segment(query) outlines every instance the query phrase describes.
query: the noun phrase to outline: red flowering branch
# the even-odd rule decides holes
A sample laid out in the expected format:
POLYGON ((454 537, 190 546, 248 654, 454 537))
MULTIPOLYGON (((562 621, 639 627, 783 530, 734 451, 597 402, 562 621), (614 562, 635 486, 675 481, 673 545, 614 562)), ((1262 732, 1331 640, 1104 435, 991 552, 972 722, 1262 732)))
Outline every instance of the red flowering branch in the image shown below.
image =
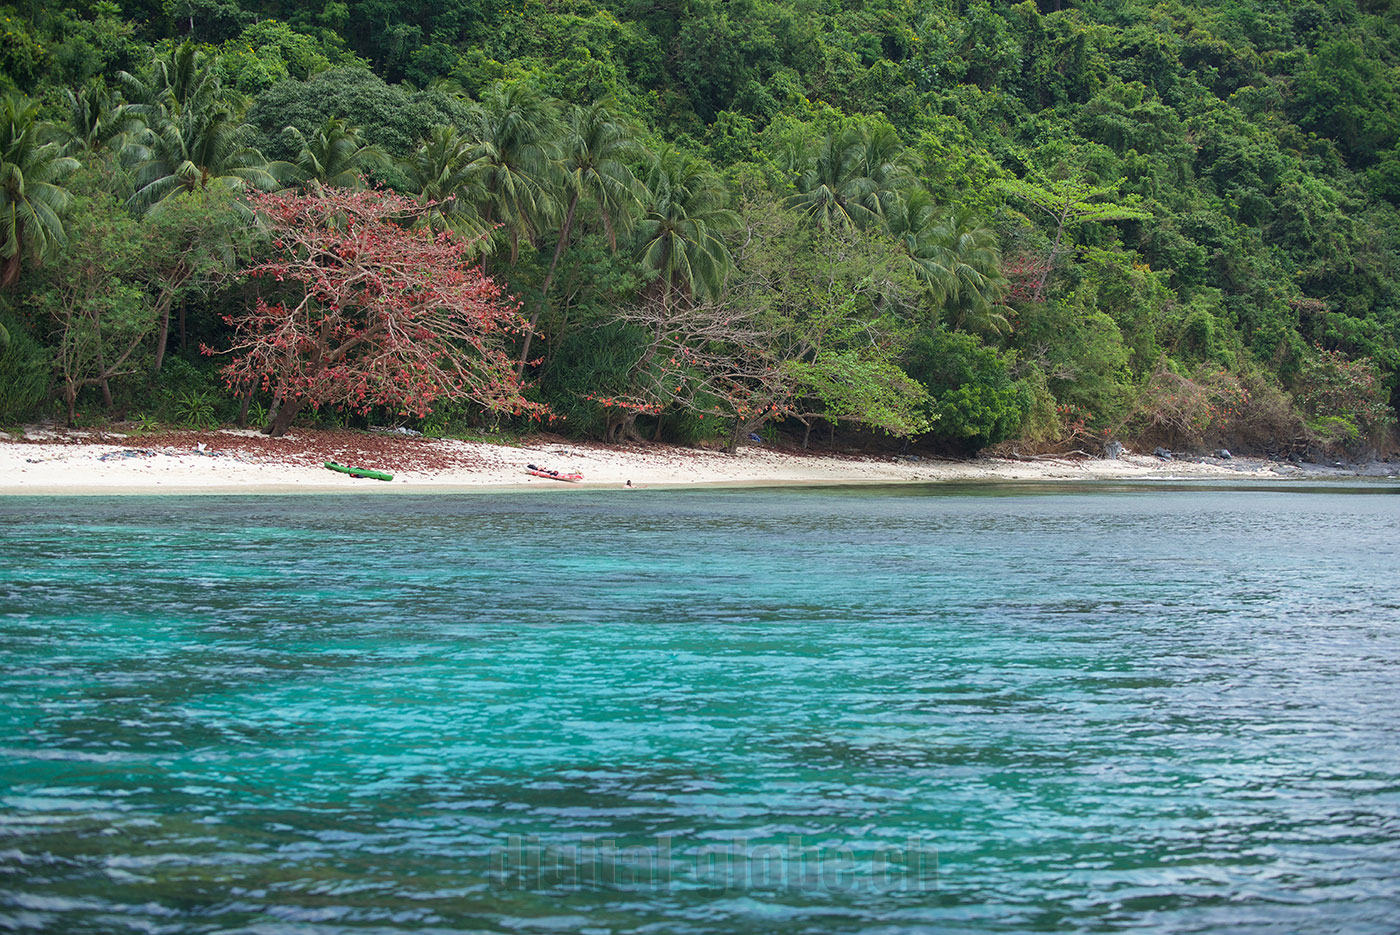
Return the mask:
POLYGON ((376 404, 422 418, 440 400, 467 400, 489 411, 549 417, 547 407, 524 399, 506 343, 528 328, 514 301, 466 257, 471 244, 411 223, 430 208, 390 191, 326 189, 310 192, 288 191, 250 195, 251 204, 269 226, 270 253, 244 271, 259 283, 261 294, 252 308, 224 318, 236 330, 224 376, 230 387, 258 387, 274 395, 273 414, 264 432, 283 435, 303 406, 336 405, 366 413, 376 404))

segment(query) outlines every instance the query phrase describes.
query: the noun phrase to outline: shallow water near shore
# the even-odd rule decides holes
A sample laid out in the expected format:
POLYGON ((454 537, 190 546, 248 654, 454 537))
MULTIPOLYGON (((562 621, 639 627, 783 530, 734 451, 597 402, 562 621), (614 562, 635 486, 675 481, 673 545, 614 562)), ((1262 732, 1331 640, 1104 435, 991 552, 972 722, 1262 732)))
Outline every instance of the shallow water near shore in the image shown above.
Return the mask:
POLYGON ((1393 931, 1400 912, 1400 500, 1396 485, 943 485, 924 486, 392 496, 13 497, 0 502, 0 928, 40 932, 456 932, 737 933, 1393 931))

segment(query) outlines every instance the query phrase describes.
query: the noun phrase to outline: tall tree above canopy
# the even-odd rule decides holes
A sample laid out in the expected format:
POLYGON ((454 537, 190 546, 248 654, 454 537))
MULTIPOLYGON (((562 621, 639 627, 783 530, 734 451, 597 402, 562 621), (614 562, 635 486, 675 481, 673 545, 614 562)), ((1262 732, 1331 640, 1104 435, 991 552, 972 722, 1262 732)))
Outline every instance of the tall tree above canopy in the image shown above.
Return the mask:
POLYGON ((651 200, 637 229, 638 253, 645 267, 659 275, 657 288, 663 306, 693 297, 708 298, 717 296, 732 266, 732 257, 721 235, 739 226, 739 218, 729 207, 729 193, 714 171, 694 158, 677 150, 665 153, 653 166, 646 181, 651 200))
POLYGON ((521 82, 498 82, 489 88, 478 105, 473 108, 469 124, 477 145, 474 167, 487 199, 482 214, 487 223, 500 223, 511 246, 511 263, 517 260, 521 240, 532 242, 543 224, 553 217, 557 208, 555 179, 560 171, 560 126, 557 103, 529 84, 521 82))
POLYGON ((630 227, 633 213, 641 204, 644 189, 628 164, 640 157, 642 151, 631 128, 615 115, 609 102, 595 102, 587 106, 574 108, 565 129, 560 178, 563 198, 567 202, 556 245, 541 289, 540 304, 530 315, 531 330, 526 333, 517 372, 521 374, 529 357, 532 335, 541 311, 547 303, 556 270, 571 237, 580 201, 585 197, 596 205, 613 250, 617 247, 617 227, 620 221, 630 227))
POLYGON ((137 102, 129 107, 148 124, 134 153, 139 163, 130 204, 137 211, 151 210, 179 192, 214 189, 240 191, 250 188, 272 188, 276 183, 262 154, 251 145, 253 128, 242 121, 235 97, 223 89, 210 59, 189 42, 152 61, 152 77, 144 79, 124 72, 119 76, 124 92, 137 102))
POLYGON ((269 226, 271 254, 244 270, 259 284, 262 293, 252 308, 226 317, 233 329, 232 360, 223 371, 230 388, 259 388, 274 394, 273 412, 264 432, 284 435, 303 406, 337 405, 365 413, 377 405, 422 418, 440 400, 464 400, 492 412, 545 416, 547 408, 523 398, 505 342, 525 327, 514 305, 502 298, 502 289, 467 261, 467 245, 445 232, 410 225, 425 209, 406 196, 379 190, 324 189, 309 193, 293 191, 253 195, 250 200, 269 226))
POLYGON ((38 120, 38 104, 12 91, 0 97, 0 287, 11 288, 17 282, 25 260, 40 261, 55 247, 66 242, 62 217, 71 197, 61 183, 79 164, 75 159, 63 155, 52 128, 38 120))

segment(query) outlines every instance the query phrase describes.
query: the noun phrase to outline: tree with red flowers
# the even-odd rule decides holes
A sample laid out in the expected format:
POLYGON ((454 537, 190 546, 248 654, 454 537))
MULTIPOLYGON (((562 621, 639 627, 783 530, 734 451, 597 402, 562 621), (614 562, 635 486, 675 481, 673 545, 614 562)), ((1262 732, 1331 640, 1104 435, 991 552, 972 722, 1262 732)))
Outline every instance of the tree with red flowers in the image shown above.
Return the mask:
POLYGON ((527 327, 516 306, 480 268, 466 263, 469 243, 412 223, 430 208, 390 191, 317 190, 251 194, 249 201, 268 227, 270 251, 244 271, 258 283, 260 294, 252 308, 224 319, 235 329, 231 362, 222 370, 230 388, 258 388, 274 397, 266 434, 283 436, 304 406, 336 405, 365 413, 377 405, 422 418, 440 400, 466 400, 492 412, 546 416, 548 408, 523 398, 507 343, 527 327))

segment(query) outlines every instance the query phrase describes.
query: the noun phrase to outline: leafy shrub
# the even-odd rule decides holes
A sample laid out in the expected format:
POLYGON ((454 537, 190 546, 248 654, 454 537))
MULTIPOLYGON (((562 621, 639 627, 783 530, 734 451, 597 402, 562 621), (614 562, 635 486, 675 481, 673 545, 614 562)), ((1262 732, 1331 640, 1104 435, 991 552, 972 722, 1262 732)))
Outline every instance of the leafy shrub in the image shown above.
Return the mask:
POLYGON ((1022 442, 1037 445, 1060 438, 1062 434, 1062 418, 1054 397, 1050 391, 1044 374, 1037 367, 1031 367, 1022 380, 1028 391, 1030 402, 1018 432, 1013 437, 1022 442))
POLYGON ((1012 378, 1009 360, 996 350, 985 345, 976 336, 935 328, 914 340, 907 373, 924 385, 930 397, 928 418, 933 427, 928 435, 960 449, 976 450, 996 443, 1016 433, 1035 398, 1029 386, 1012 378))
MULTIPOLYGON (((632 366, 640 355, 645 336, 634 327, 620 323, 610 323, 597 328, 583 324, 571 328, 550 355, 550 360, 541 377, 539 391, 545 403, 561 418, 563 431, 574 436, 601 436, 607 423, 603 408, 588 396, 618 396, 627 392, 632 366)), ((683 420, 667 420, 670 426, 681 424, 683 420)))
POLYGON ((176 419, 181 425, 201 429, 211 428, 218 424, 213 399, 209 393, 189 389, 179 394, 175 401, 174 410, 176 419))
POLYGON ((8 336, 8 341, 0 344, 0 423, 21 421, 34 413, 44 401, 47 393, 49 372, 49 357, 44 348, 28 334, 22 326, 10 319, 2 319, 0 327, 8 336))
POLYGON ((133 408, 155 413, 171 422, 193 426, 189 418, 192 402, 199 400, 192 408, 200 410, 208 408, 208 420, 213 424, 233 420, 237 413, 238 405, 226 389, 214 363, 201 367, 180 356, 167 357, 159 376, 159 392, 148 391, 132 400, 133 408))
POLYGON ((1245 392, 1235 414, 1224 427, 1220 441, 1227 448, 1245 450, 1273 450, 1293 448, 1306 441, 1303 420, 1293 402, 1282 389, 1273 375, 1261 370, 1250 370, 1240 375, 1239 379, 1245 392))
POLYGON ((1380 444, 1394 419, 1388 404, 1388 395, 1375 362, 1367 357, 1350 358, 1340 351, 1329 351, 1319 346, 1303 357, 1295 383, 1295 396, 1312 421, 1338 419, 1355 426, 1358 435, 1347 444, 1363 440, 1374 445, 1380 444))
POLYGON ((1164 363, 1153 374, 1138 394, 1135 406, 1127 422, 1127 431, 1144 445, 1165 445, 1170 448, 1197 447, 1219 439, 1231 419, 1237 414, 1246 394, 1238 379, 1220 368, 1204 365, 1189 376, 1178 374, 1164 363))
POLYGON ((1357 425, 1348 418, 1337 416, 1325 416, 1308 421, 1307 428, 1314 433, 1325 446, 1346 448, 1355 444, 1361 437, 1361 432, 1357 425))

